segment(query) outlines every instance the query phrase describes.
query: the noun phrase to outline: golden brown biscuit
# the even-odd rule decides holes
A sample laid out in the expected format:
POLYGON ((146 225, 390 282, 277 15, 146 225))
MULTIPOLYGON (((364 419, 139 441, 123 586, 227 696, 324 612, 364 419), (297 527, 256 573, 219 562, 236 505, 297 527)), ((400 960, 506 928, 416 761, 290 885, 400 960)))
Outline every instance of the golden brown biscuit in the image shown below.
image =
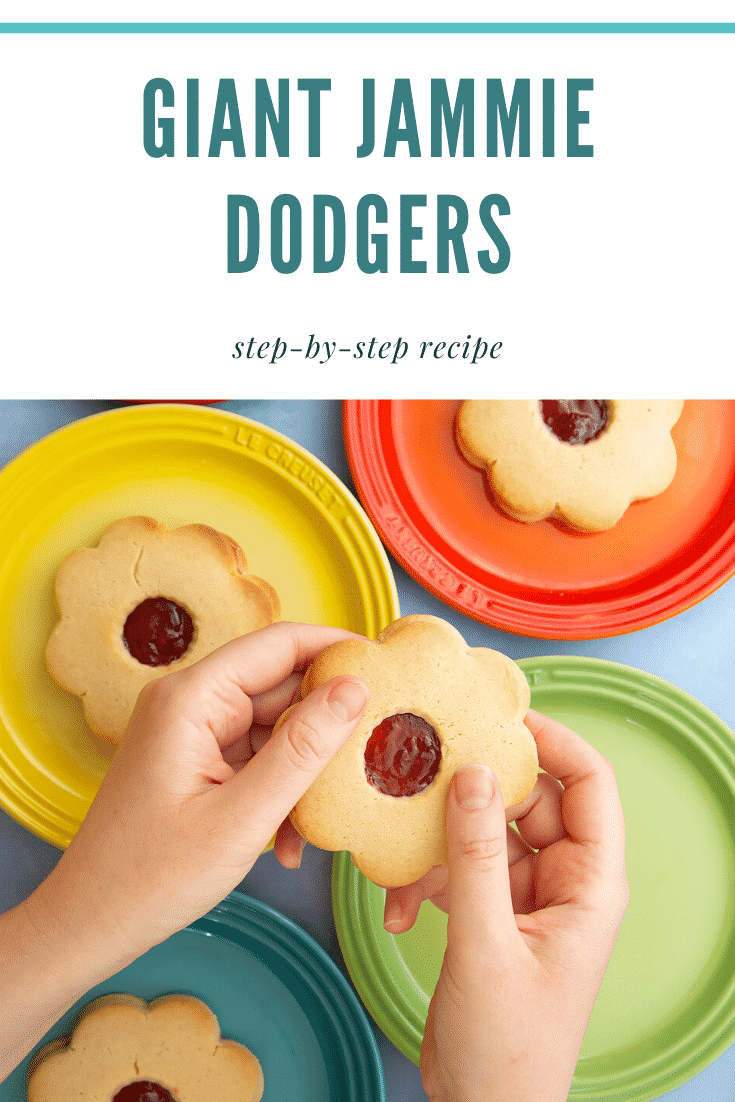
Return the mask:
POLYGON ((456 434, 459 449, 470 463, 484 470, 498 506, 515 519, 528 523, 554 516, 578 531, 595 532, 612 528, 633 501, 661 494, 675 477, 677 456, 670 433, 682 410, 682 400, 471 400, 463 403, 457 415, 456 434))
POLYGON ((240 547, 232 539, 207 526, 195 524, 170 530, 150 517, 129 517, 113 522, 103 534, 97 547, 77 549, 62 562, 56 577, 56 597, 61 617, 46 646, 46 662, 50 674, 64 689, 81 697, 87 722, 95 733, 116 744, 123 735, 139 692, 145 684, 175 669, 186 667, 232 639, 272 623, 280 617, 279 597, 267 582, 246 573, 247 565, 240 547))
POLYGON ((415 881, 436 864, 446 863, 445 815, 448 784, 458 764, 479 762, 491 766, 497 775, 506 807, 521 802, 536 783, 538 764, 535 741, 523 722, 530 700, 528 685, 518 666, 506 656, 486 648, 469 648, 455 627, 432 615, 410 615, 392 622, 375 641, 350 639, 330 645, 312 664, 303 679, 302 696, 337 675, 355 675, 370 687, 370 700, 355 732, 298 803, 290 817, 305 839, 326 850, 349 850, 359 870, 384 886, 401 886, 415 881), (390 717, 409 715, 417 720, 401 721, 397 736, 390 717), (415 794, 390 794, 407 789, 415 794))
POLYGON ((217 1018, 203 1002, 188 995, 167 995, 148 1003, 131 995, 108 995, 95 1000, 82 1013, 71 1036, 46 1046, 34 1059, 28 1075, 28 1102, 117 1102, 118 1092, 124 1092, 119 1102, 137 1102, 135 1095, 168 1102, 165 1091, 176 1102, 259 1102, 263 1092, 263 1075, 258 1059, 242 1044, 221 1038, 217 1018))

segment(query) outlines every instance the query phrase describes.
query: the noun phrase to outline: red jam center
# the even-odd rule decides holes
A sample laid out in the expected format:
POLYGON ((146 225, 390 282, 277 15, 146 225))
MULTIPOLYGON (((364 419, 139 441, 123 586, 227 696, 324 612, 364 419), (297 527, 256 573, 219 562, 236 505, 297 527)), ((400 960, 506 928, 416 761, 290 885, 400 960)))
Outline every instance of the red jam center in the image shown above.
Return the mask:
POLYGON ((609 403, 605 400, 542 400, 540 404, 543 421, 561 441, 574 445, 583 445, 599 437, 607 426, 609 415, 609 403))
POLYGON ((380 791, 390 796, 399 797, 413 796, 429 786, 437 775, 441 759, 441 746, 436 732, 425 720, 410 713, 403 713, 388 717, 374 729, 365 749, 365 770, 369 782, 380 791))
POLYGON ((124 642, 131 655, 142 664, 149 666, 161 666, 171 664, 185 653, 193 637, 193 622, 187 611, 165 597, 144 599, 129 615, 123 629, 124 642))
POLYGON ((138 1081, 128 1084, 115 1094, 112 1102, 176 1102, 174 1096, 165 1088, 155 1082, 147 1081, 138 1081))

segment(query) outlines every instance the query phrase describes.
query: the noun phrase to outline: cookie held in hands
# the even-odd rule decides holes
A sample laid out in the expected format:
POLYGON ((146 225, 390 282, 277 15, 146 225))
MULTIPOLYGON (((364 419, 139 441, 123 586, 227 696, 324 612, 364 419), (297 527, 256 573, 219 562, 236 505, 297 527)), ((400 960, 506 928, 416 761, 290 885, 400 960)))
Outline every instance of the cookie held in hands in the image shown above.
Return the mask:
POLYGON ((498 506, 512 518, 529 524, 553 516, 577 531, 596 532, 613 528, 632 502, 661 494, 675 477, 677 458, 670 431, 682 412, 683 400, 531 400, 472 400, 463 402, 457 415, 456 436, 460 451, 471 464, 483 470, 498 506))
POLYGON ((233 539, 207 526, 195 524, 170 530, 149 516, 118 519, 106 529, 97 547, 77 549, 62 562, 56 577, 56 597, 61 617, 46 646, 46 662, 50 674, 63 688, 81 698, 87 723, 96 734, 115 744, 121 739, 141 688, 149 682, 191 664, 232 639, 266 626, 280 617, 279 597, 268 583, 248 573, 243 552, 233 539))
POLYGON ((537 780, 538 761, 534 739, 523 722, 530 700, 528 685, 519 667, 506 656, 486 648, 469 648, 458 631, 447 622, 429 615, 410 615, 392 622, 375 641, 347 638, 328 647, 313 662, 303 679, 302 696, 339 674, 360 677, 371 691, 367 707, 354 733, 290 813, 293 824, 308 841, 327 850, 349 850, 357 867, 369 878, 387 887, 410 884, 436 865, 447 862, 445 827, 447 788, 458 764, 479 762, 490 766, 498 777, 506 807, 522 802, 537 780))
POLYGON ((107 995, 96 1000, 83 1011, 71 1036, 45 1046, 33 1061, 28 1076, 28 1102, 132 1102, 259 1102, 263 1092, 263 1075, 258 1059, 242 1044, 221 1038, 217 1018, 202 1001, 187 995, 167 995, 149 1003, 130 995, 107 995))

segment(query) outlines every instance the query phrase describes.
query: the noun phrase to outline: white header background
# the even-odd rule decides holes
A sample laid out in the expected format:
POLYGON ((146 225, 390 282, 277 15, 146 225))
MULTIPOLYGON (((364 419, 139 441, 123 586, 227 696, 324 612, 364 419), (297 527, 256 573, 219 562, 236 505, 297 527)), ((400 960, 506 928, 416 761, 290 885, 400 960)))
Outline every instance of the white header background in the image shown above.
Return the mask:
POLYGON ((587 393, 590 380, 614 382, 617 393, 722 395, 732 389, 733 254, 735 235, 732 190, 735 145, 732 35, 176 35, 0 35, 0 79, 2 142, 2 396, 95 397, 397 397, 516 396, 553 388, 587 393), (453 101, 459 77, 475 77, 475 158, 430 157, 429 94, 431 77, 445 77, 453 101), (485 157, 485 80, 502 77, 508 102, 516 77, 531 80, 531 157, 485 157), (337 353, 326 365, 289 353, 276 365, 232 356, 237 341, 281 341, 305 349, 310 336, 354 349, 358 340, 408 341, 409 353, 396 365, 337 353), (290 77, 291 156, 278 158, 269 133, 267 158, 254 157, 254 78, 267 77, 275 101, 278 77, 290 77), (324 192, 341 198, 347 215, 347 252, 340 272, 320 275, 311 271, 312 195, 324 192), (252 273, 226 273, 226 206, 228 193, 249 193, 261 207, 261 257, 252 273), (437 193, 461 195, 469 207, 468 274, 436 274, 435 229, 437 193), (387 275, 361 273, 355 261, 355 208, 368 191, 384 196, 388 209, 389 266, 387 275), (269 204, 279 193, 293 193, 303 205, 302 267, 290 276, 274 272, 269 255, 269 204), (173 83, 177 105, 159 113, 176 119, 176 157, 151 159, 143 148, 143 88, 155 76, 173 83), (394 78, 411 77, 423 156, 411 159, 403 142, 393 160, 381 156, 394 78), (247 156, 235 159, 227 142, 218 160, 206 157, 218 82, 224 76, 236 81, 247 156), (498 222, 511 247, 511 264, 503 274, 485 274, 474 257, 490 244, 476 215, 481 198, 492 191, 506 196, 512 213, 498 222), (399 195, 426 193, 428 205, 413 216, 425 232, 413 255, 428 262, 427 275, 398 272, 399 195), (579 140, 594 147, 594 158, 566 159, 566 79, 593 78, 594 91, 580 93, 580 108, 591 113, 579 140), (418 358, 419 341, 465 341, 467 335, 503 345, 495 362, 418 358), (299 77, 330 77, 332 90, 321 94, 322 157, 307 157, 307 95, 296 88, 299 77), (362 139, 362 78, 376 78, 377 152, 364 160, 354 155, 362 139), (556 158, 541 156, 541 80, 556 77, 556 158), (200 81, 200 158, 185 157, 186 79, 200 81))
POLYGON ((102 6, 98 0, 4 0, 2 18, 18 22, 67 21, 121 22, 132 21, 198 21, 313 22, 328 21, 352 23, 369 21, 410 22, 512 22, 579 21, 583 22, 622 21, 731 21, 733 17, 732 0, 598 0, 592 5, 589 0, 554 0, 552 8, 548 0, 525 0, 521 6, 516 0, 454 0, 450 7, 442 0, 371 0, 370 6, 357 9, 341 0, 309 0, 307 7, 303 0, 269 0, 267 7, 253 0, 194 0, 109 0, 102 6))

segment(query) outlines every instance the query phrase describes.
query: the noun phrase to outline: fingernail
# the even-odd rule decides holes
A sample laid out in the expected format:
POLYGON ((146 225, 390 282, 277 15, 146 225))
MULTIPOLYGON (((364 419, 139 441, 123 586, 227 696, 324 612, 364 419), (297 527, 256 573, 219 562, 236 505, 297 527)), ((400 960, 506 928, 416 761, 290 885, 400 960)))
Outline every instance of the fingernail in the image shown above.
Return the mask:
POLYGON ((488 807, 492 799, 494 788, 492 771, 484 765, 460 765, 454 773, 454 792, 457 803, 463 810, 475 810, 488 807))
POLYGON ((342 722, 350 721, 356 718, 365 706, 368 696, 367 687, 359 680, 350 678, 342 680, 332 688, 327 698, 327 702, 335 718, 342 722))
POLYGON ((399 900, 393 899, 386 904, 384 920, 384 928, 390 932, 393 928, 401 925, 403 917, 403 908, 399 900))

